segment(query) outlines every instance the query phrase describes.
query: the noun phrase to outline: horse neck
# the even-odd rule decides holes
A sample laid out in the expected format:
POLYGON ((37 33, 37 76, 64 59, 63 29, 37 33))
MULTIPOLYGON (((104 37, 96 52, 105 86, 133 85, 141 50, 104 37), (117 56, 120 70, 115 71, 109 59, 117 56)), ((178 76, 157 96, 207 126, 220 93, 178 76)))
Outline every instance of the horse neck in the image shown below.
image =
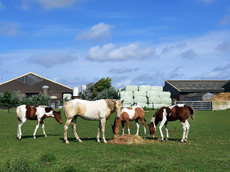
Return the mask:
POLYGON ((115 128, 119 127, 121 122, 121 119, 120 118, 116 118, 114 122, 114 124, 115 128))

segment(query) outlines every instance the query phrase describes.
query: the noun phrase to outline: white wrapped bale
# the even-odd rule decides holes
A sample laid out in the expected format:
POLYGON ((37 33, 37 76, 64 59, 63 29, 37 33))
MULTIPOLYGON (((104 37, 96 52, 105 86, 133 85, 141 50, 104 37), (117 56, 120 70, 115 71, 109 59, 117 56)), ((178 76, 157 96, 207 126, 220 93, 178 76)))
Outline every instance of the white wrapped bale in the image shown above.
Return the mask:
POLYGON ((155 109, 160 109, 162 106, 162 104, 155 104, 154 102, 153 107, 155 109))
POLYGON ((132 98, 133 96, 133 92, 131 91, 121 91, 120 93, 120 97, 128 97, 132 98))
POLYGON ((133 104, 134 102, 134 101, 132 97, 121 97, 120 100, 123 101, 121 100, 125 101, 122 103, 126 103, 133 104))
POLYGON ((126 86, 125 89, 127 91, 138 91, 138 86, 132 85, 128 86, 126 86))
POLYGON ((171 94, 170 92, 160 92, 160 97, 163 98, 163 97, 170 98, 171 94))
POLYGON ((171 106, 171 103, 168 103, 166 104, 163 103, 161 104, 163 108, 163 106, 167 107, 171 106))
POLYGON ((121 107, 125 108, 132 107, 132 104, 128 103, 123 103, 123 106, 121 107))
POLYGON ((147 98, 145 97, 134 97, 134 103, 142 103, 147 104, 147 98))
POLYGON ((146 91, 134 91, 134 97, 146 97, 146 91))
POLYGON ((140 85, 139 87, 139 91, 151 91, 152 90, 152 86, 150 85, 140 85))
POLYGON ((160 93, 155 91, 147 91, 146 93, 147 97, 160 97, 160 93))
POLYGON ((163 87, 161 86, 152 86, 152 89, 150 90, 158 92, 163 92, 163 87))
POLYGON ((148 104, 144 103, 138 102, 140 103, 136 103, 135 105, 140 106, 143 108, 148 106, 146 105, 148 104))
POLYGON ((155 105, 151 104, 147 104, 146 108, 150 108, 153 109, 154 107, 153 106, 155 105))
POLYGON ((164 98, 162 98, 161 96, 160 100, 161 98, 161 103, 164 104, 171 104, 172 103, 171 98, 162 97, 164 98))
POLYGON ((159 97, 150 97, 148 98, 148 102, 149 104, 153 103, 160 104, 161 102, 161 98, 159 97))

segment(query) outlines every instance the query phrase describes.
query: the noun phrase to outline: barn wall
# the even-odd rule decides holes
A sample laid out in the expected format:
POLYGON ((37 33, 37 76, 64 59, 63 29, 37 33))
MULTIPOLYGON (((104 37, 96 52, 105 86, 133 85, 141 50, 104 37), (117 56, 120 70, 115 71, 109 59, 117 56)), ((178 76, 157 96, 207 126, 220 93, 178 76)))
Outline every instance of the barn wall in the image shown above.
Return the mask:
POLYGON ((179 100, 179 95, 180 95, 179 91, 166 82, 165 83, 165 84, 163 88, 163 91, 169 91, 171 94, 171 98, 174 99, 179 100))

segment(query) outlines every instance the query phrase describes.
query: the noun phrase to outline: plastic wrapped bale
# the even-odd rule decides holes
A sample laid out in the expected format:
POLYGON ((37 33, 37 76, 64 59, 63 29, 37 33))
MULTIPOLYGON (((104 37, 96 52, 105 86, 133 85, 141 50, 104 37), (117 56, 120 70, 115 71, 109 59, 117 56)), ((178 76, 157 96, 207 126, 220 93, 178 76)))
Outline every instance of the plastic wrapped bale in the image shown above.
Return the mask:
POLYGON ((161 98, 159 97, 148 97, 148 102, 149 104, 153 103, 156 104, 154 103, 159 104, 161 103, 161 98))
POLYGON ((123 103, 133 104, 134 102, 133 98, 131 97, 121 97, 120 100, 123 101, 121 100, 125 101, 123 103))
POLYGON ((154 105, 155 104, 147 104, 146 108, 150 108, 153 109, 154 105))
POLYGON ((138 91, 138 86, 132 85, 128 86, 126 86, 125 89, 127 91, 138 91))
POLYGON ((160 109, 162 106, 162 104, 160 104, 154 103, 153 106, 154 109, 160 109))
POLYGON ((162 108, 163 106, 168 107, 172 106, 171 103, 166 104, 162 103, 161 106, 162 104, 162 108))
POLYGON ((164 104, 172 104, 172 102, 171 98, 162 97, 164 98, 162 98, 161 96, 160 100, 161 98, 161 103, 164 104))
POLYGON ((134 91, 134 97, 146 97, 146 91, 134 91))
POLYGON ((163 87, 161 86, 152 86, 152 89, 150 90, 158 92, 163 92, 163 87))
POLYGON ((164 98, 162 97, 170 98, 171 94, 170 92, 160 92, 160 97, 161 97, 164 98))
POLYGON ((139 87, 139 91, 151 91, 152 90, 152 86, 150 85, 140 85, 139 87))
POLYGON ((133 92, 131 91, 121 91, 120 93, 120 97, 128 97, 133 98, 133 92))
POLYGON ((134 105, 138 106, 141 106, 143 108, 147 107, 147 103, 143 103, 139 102, 134 105))
POLYGON ((134 103, 142 103, 147 104, 147 98, 145 97, 134 97, 134 103))
POLYGON ((152 91, 147 91, 146 93, 147 97, 160 97, 160 92, 152 91))
POLYGON ((132 104, 128 103, 123 103, 123 106, 121 107, 125 108, 132 107, 132 104))

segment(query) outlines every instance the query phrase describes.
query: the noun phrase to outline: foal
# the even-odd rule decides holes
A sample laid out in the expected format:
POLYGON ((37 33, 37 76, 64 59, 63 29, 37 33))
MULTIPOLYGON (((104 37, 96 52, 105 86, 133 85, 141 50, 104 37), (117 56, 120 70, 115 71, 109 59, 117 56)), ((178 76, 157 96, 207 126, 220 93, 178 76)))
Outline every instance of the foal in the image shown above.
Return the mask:
POLYGON ((146 137, 146 133, 145 118, 144 111, 140 106, 136 106, 131 108, 126 108, 122 109, 121 113, 120 118, 118 118, 116 117, 114 121, 114 125, 112 125, 113 132, 116 137, 119 133, 119 127, 121 122, 122 124, 122 135, 124 135, 124 127, 125 123, 127 123, 128 133, 130 136, 130 130, 129 121, 131 121, 135 120, 136 122, 137 130, 136 135, 140 134, 139 133, 139 127, 138 120, 140 119, 142 123, 144 130, 145 139, 146 137))
POLYGON ((41 124, 43 131, 44 136, 47 137, 46 133, 45 132, 45 126, 43 122, 45 118, 49 117, 53 117, 61 124, 63 123, 60 112, 54 111, 52 108, 48 107, 44 107, 40 106, 36 107, 28 105, 19 105, 16 110, 18 122, 17 133, 17 137, 20 141, 21 139, 22 134, 21 129, 22 125, 26 122, 27 119, 32 120, 37 120, 37 124, 34 131, 33 136, 35 140, 36 138, 36 134, 38 127, 39 129, 39 124, 41 124))
POLYGON ((162 128, 164 124, 165 125, 166 135, 166 139, 167 141, 169 137, 168 130, 167 122, 170 121, 180 120, 181 123, 183 127, 183 134, 182 138, 181 143, 186 142, 188 137, 190 126, 188 120, 189 116, 191 116, 191 119, 194 119, 193 114, 194 116, 194 110, 192 106, 188 106, 183 104, 179 104, 169 107, 163 107, 158 110, 152 118, 150 124, 148 124, 151 137, 154 138, 154 135, 156 131, 156 127, 159 122, 161 121, 159 128, 161 136, 161 140, 164 141, 164 137, 162 132, 162 128))

